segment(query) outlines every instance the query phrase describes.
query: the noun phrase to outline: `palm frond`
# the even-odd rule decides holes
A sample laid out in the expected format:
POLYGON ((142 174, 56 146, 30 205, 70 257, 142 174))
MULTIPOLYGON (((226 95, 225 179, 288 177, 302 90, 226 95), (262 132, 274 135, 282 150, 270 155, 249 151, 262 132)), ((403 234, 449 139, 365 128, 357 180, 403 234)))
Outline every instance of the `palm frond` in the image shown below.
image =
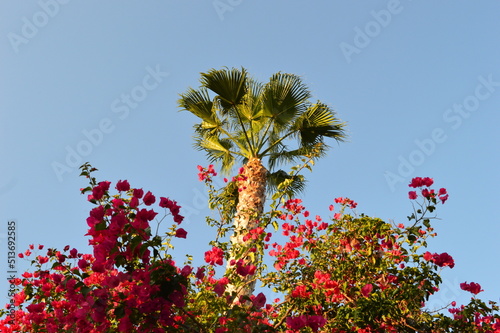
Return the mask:
POLYGON ((334 139, 339 142, 345 141, 346 136, 344 130, 345 124, 338 121, 333 112, 328 106, 319 102, 310 107, 296 119, 290 129, 297 134, 302 145, 309 145, 322 142, 324 137, 329 137, 334 139))
POLYGON ((208 159, 212 163, 221 163, 221 169, 224 173, 228 173, 234 165, 237 154, 238 153, 232 150, 234 146, 232 140, 225 138, 220 138, 216 136, 198 136, 196 141, 194 145, 198 150, 204 150, 207 154, 208 159))
POLYGON ((279 190, 283 191, 289 198, 291 198, 301 193, 305 190, 306 182, 302 175, 290 175, 286 172, 282 170, 279 170, 268 174, 268 185, 267 189, 268 193, 275 193, 279 190), (279 189, 280 183, 282 188, 279 189))
POLYGON ((231 69, 225 68, 220 70, 212 69, 206 73, 201 73, 201 85, 216 93, 222 107, 222 112, 224 113, 228 112, 231 108, 241 103, 243 98, 247 92, 247 73, 245 69, 239 69, 233 68, 231 69))
POLYGON ((242 100, 240 105, 236 106, 237 110, 242 117, 243 121, 248 122, 259 122, 259 121, 263 114, 262 112, 262 108, 260 96, 264 85, 250 78, 248 80, 248 88, 247 93, 242 100))
POLYGON ((274 151, 269 154, 269 166, 270 170, 272 170, 279 165, 293 163, 301 158, 306 156, 314 151, 312 147, 304 146, 297 149, 291 150, 287 150, 286 145, 279 150, 274 151))
POLYGON ((206 125, 217 126, 218 121, 216 112, 214 112, 213 107, 213 103, 210 98, 207 89, 203 88, 196 90, 189 88, 187 92, 180 95, 180 99, 178 100, 178 104, 182 109, 190 112, 201 119, 206 125))
POLYGON ((220 207, 223 214, 222 219, 223 217, 224 222, 229 224, 232 220, 236 212, 236 208, 238 203, 238 194, 239 194, 237 182, 231 181, 221 188, 219 194, 215 196, 211 205, 213 208, 220 207))
POLYGON ((271 118, 279 129, 280 128, 290 124, 290 121, 294 119, 297 115, 305 111, 305 103, 310 96, 310 92, 299 76, 291 74, 277 73, 271 77, 269 82, 264 87, 262 94, 262 100, 264 115, 271 118))

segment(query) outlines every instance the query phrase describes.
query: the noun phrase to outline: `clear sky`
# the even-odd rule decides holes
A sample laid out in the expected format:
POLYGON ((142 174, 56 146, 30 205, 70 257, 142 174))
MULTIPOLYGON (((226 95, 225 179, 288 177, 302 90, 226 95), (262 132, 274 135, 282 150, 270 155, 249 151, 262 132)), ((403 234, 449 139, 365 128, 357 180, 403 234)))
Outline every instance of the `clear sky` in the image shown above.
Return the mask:
MULTIPOLYGON (((87 252, 86 217, 92 207, 78 191, 87 184, 79 175, 78 166, 87 160, 100 170, 96 175, 101 180, 128 179, 132 185, 178 201, 184 208, 188 238, 176 243, 178 252, 193 254, 200 263, 212 231, 205 226, 206 205, 203 185, 197 181, 196 164, 207 165, 204 154, 193 149, 192 128, 196 117, 177 108, 178 94, 198 85, 199 73, 224 66, 245 67, 256 79, 265 80, 278 70, 301 75, 316 98, 330 105, 348 125, 349 142, 336 145, 308 177, 309 185, 302 198, 312 213, 328 217, 328 206, 336 196, 347 196, 358 202, 358 212, 405 224, 411 211, 407 185, 413 176, 433 176, 437 187, 447 187, 451 199, 436 211, 442 220, 434 222, 439 235, 429 243, 431 252, 447 252, 455 258, 456 268, 443 270, 444 289, 428 305, 434 308, 453 300, 466 301, 471 294, 459 290, 458 283, 474 281, 484 286, 483 298, 499 301, 499 218, 497 213, 499 202, 500 42, 500 2, 494 1, 316 1, 278 0, 130 1, 13 0, 0 2, 0 264, 0 303, 6 303, 7 221, 16 220, 19 252, 32 243, 61 248, 68 244, 87 252)), ((18 259, 17 268, 20 273, 28 264, 18 259)))

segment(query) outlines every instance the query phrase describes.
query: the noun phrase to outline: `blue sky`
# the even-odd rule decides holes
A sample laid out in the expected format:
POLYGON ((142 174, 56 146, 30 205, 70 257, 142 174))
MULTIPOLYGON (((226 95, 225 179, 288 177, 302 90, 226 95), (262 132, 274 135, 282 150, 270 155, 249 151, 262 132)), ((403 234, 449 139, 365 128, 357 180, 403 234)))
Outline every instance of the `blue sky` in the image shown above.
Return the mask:
MULTIPOLYGON (((192 128, 196 117, 177 108, 178 95, 191 86, 198 87, 199 73, 224 66, 245 67, 256 79, 265 80, 278 70, 301 75, 316 98, 330 105, 348 125, 349 141, 334 147, 308 176, 309 184, 302 198, 313 214, 328 216, 328 206, 337 196, 347 196, 360 203, 356 211, 404 224, 411 211, 407 185, 413 176, 433 176, 437 187, 447 187, 451 199, 437 211, 441 220, 434 222, 439 235, 431 241, 430 251, 451 253, 457 266, 443 271, 444 289, 428 304, 434 308, 453 300, 466 301, 470 294, 459 291, 459 282, 479 282, 487 292, 481 294, 484 299, 499 300, 498 276, 500 264, 498 253, 499 216, 494 214, 500 198, 498 190, 500 85, 499 2, 441 1, 314 1, 211 0, 199 1, 97 1, 45 0, 25 2, 12 1, 0 2, 0 175, 0 253, 7 253, 7 221, 16 220, 19 252, 32 243, 61 248, 68 243, 85 252, 87 245, 85 220, 91 206, 78 191, 87 184, 79 175, 77 165, 89 160, 100 171, 95 175, 101 180, 127 179, 135 186, 178 201, 184 208, 189 239, 177 242, 178 253, 191 253, 200 263, 212 231, 205 226, 206 205, 203 185, 197 181, 196 164, 207 165, 204 154, 193 149, 192 128)), ((1 270, 1 290, 7 290, 5 268, 1 270)), ((28 268, 25 262, 18 260, 18 271, 28 268)), ((6 267, 6 257, 0 256, 1 267, 6 267)), ((6 300, 6 292, 2 292, 0 303, 6 300)))

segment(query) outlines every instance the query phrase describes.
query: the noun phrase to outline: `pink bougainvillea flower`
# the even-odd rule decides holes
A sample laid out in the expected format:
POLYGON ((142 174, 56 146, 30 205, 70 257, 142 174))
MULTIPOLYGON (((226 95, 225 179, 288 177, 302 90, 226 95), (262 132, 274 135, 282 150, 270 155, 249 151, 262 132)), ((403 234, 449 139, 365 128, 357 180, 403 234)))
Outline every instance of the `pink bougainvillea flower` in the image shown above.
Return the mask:
POLYGON ((432 186, 434 182, 432 178, 426 177, 422 179, 422 181, 423 185, 428 187, 432 186))
POLYGON ((144 204, 148 206, 152 205, 155 201, 156 199, 154 195, 149 191, 148 191, 144 196, 143 200, 144 204))
POLYGON ((139 205, 139 201, 138 197, 132 197, 130 200, 129 204, 130 208, 137 208, 139 205))
POLYGON ((114 198, 112 201, 113 207, 115 208, 119 208, 124 206, 124 204, 123 200, 118 198, 114 198))
POLYGON ((212 164, 211 163, 208 167, 208 168, 207 172, 213 175, 214 176, 218 175, 217 174, 214 168, 214 165, 212 164))
POLYGON ((265 305, 266 301, 266 297, 265 296, 262 292, 255 296, 252 295, 251 298, 253 305, 257 308, 261 308, 265 305))
POLYGON ((450 266, 448 267, 453 268, 455 264, 454 261, 454 259, 447 253, 445 252, 441 254, 434 253, 436 254, 433 254, 433 260, 435 264, 441 267, 450 266))
POLYGON ((103 197, 105 192, 104 191, 102 187, 98 186, 97 186, 92 189, 92 196, 91 196, 93 200, 99 200, 103 197))
POLYGON ((307 317, 304 315, 300 315, 302 316, 292 317, 287 317, 286 319, 286 323, 288 328, 294 330, 299 330, 307 326, 307 317))
POLYGON ((186 232, 183 228, 180 228, 176 230, 176 232, 175 237, 180 238, 186 238, 187 234, 187 230, 186 232))
POLYGON ((308 326, 315 332, 316 332, 327 323, 327 319, 321 316, 317 315, 310 315, 309 317, 308 315, 307 322, 308 326))
POLYGON ((130 185, 127 180, 119 180, 116 185, 116 189, 119 191, 126 191, 130 190, 130 185))
POLYGON ((254 275, 256 270, 256 266, 254 265, 245 265, 241 260, 237 263, 236 268, 236 272, 240 275, 244 277, 250 275, 254 275))
POLYGON ((33 303, 27 306, 27 310, 31 313, 39 313, 43 312, 44 309, 46 305, 46 303, 42 302, 38 303, 33 303))
POLYGON ((143 197, 144 193, 143 189, 134 189, 133 192, 133 197, 137 198, 139 199, 143 197))
POLYGON ((292 289, 291 295, 292 297, 297 298, 307 298, 313 293, 307 291, 307 287, 304 285, 297 285, 293 291, 292 289))
POLYGON ((409 187, 416 188, 424 186, 428 187, 432 186, 433 182, 433 179, 428 177, 423 178, 419 177, 414 177, 409 185, 409 187))
POLYGON ((205 256, 204 258, 206 262, 212 265, 217 264, 217 265, 221 265, 223 264, 223 260, 224 254, 223 250, 217 247, 212 247, 212 250, 205 252, 205 256))
POLYGON ((205 271, 205 268, 203 267, 198 267, 197 271, 195 275, 195 277, 199 280, 203 279, 205 271))
POLYGON ((368 297, 372 291, 373 289, 373 285, 371 284, 367 284, 361 288, 361 293, 364 295, 362 296, 368 297))
POLYGON ((433 259, 433 255, 428 251, 426 251, 423 256, 424 259, 428 261, 432 260, 433 259))
POLYGON ((226 286, 229 282, 228 278, 226 277, 222 277, 224 278, 219 279, 214 286, 214 291, 220 298, 224 292, 226 288, 226 286))
POLYGON ((469 284, 466 282, 460 284, 460 288, 465 291, 468 291, 475 295, 483 291, 485 291, 481 289, 481 286, 477 283, 472 282, 469 284))

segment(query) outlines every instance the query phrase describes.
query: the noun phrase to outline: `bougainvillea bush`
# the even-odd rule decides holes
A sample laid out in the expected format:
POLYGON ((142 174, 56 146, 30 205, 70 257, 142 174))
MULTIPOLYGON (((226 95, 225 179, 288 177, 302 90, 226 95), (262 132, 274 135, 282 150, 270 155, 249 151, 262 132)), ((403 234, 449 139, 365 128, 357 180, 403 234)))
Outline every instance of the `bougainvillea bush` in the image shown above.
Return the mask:
POLYGON ((238 256, 227 263, 230 244, 227 236, 231 231, 231 215, 234 211, 235 197, 229 194, 238 190, 240 177, 235 177, 221 189, 215 189, 212 180, 217 174, 213 167, 199 167, 199 178, 208 185, 210 197, 209 206, 220 213, 220 218, 206 218, 214 230, 214 238, 208 251, 200 255, 206 264, 195 268, 189 255, 182 264, 170 255, 172 238, 188 238, 188 232, 182 228, 182 208, 173 200, 133 187, 125 180, 113 184, 105 181, 97 182, 92 173, 95 169, 87 164, 82 167, 82 174, 89 179, 91 185, 81 190, 94 206, 87 219, 89 242, 93 249, 93 254, 83 254, 67 245, 62 251, 32 245, 18 256, 31 261, 32 270, 11 281, 18 289, 0 318, 0 332, 290 332, 500 332, 500 316, 495 302, 485 303, 476 297, 482 290, 477 282, 464 282, 459 287, 472 294, 470 303, 459 306, 453 301, 446 311, 433 312, 426 310, 425 303, 439 289, 441 269, 452 269, 455 264, 449 253, 431 253, 425 250, 429 239, 436 236, 432 224, 436 207, 446 202, 448 194, 444 188, 434 189, 432 178, 414 178, 410 184, 411 190, 408 194, 413 210, 405 223, 391 224, 377 218, 353 214, 352 209, 358 205, 349 198, 335 198, 330 207, 331 217, 324 219, 309 212, 299 199, 286 197, 286 189, 278 188, 268 213, 260 217, 256 228, 246 231, 244 244, 235 252, 238 256), (239 287, 257 280, 257 290, 252 296, 235 299, 236 291, 230 294, 226 288, 230 284, 239 287), (164 234, 158 232, 160 223, 171 225, 164 234), (269 300, 270 291, 281 296, 269 300), (278 233, 284 237, 272 237, 278 233))

